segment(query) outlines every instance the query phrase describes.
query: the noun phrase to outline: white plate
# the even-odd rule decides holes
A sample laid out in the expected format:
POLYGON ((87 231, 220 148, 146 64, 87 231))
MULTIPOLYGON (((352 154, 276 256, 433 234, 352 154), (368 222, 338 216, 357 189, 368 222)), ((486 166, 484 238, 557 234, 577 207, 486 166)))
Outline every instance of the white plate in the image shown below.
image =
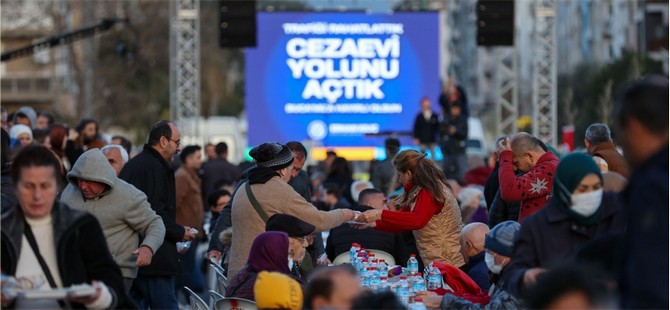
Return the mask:
POLYGON ((362 225, 369 224, 365 222, 349 221, 346 223, 351 224, 358 225, 362 225))

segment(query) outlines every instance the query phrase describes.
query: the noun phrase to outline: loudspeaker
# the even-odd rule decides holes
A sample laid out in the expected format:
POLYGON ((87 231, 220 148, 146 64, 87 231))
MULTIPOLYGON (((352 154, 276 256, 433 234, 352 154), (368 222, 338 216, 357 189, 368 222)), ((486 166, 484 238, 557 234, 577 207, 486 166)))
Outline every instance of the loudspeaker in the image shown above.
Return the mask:
POLYGON ((255 47, 257 43, 256 33, 257 29, 256 22, 256 0, 219 0, 219 43, 221 47, 255 47))
POLYGON ((477 3, 477 44, 480 46, 514 46, 514 0, 479 0, 477 3))

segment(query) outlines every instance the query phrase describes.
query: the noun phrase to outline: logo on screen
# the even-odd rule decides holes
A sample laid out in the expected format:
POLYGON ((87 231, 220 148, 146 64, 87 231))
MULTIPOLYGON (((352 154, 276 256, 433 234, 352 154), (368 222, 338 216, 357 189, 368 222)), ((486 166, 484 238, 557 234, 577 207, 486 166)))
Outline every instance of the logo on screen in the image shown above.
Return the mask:
POLYGON ((310 138, 317 141, 323 140, 326 137, 327 133, 327 128, 325 122, 324 122, 320 120, 315 120, 311 122, 310 122, 307 128, 307 133, 310 138))

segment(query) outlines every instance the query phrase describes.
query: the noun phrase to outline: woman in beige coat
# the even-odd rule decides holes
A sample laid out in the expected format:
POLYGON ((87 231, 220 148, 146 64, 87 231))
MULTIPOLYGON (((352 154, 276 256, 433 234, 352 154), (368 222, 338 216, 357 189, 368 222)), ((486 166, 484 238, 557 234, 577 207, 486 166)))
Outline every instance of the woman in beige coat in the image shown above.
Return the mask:
POLYGON ((443 174, 431 160, 427 159, 426 155, 414 150, 407 150, 400 153, 395 157, 394 162, 398 175, 398 180, 402 185, 405 191, 394 202, 397 211, 373 209, 365 212, 358 217, 356 221, 369 223, 365 225, 356 225, 360 228, 373 227, 378 230, 389 232, 399 232, 412 230, 420 256, 426 266, 433 261, 445 262, 458 267, 464 266, 464 260, 460 253, 460 234, 462 226, 461 214, 455 197, 443 174))

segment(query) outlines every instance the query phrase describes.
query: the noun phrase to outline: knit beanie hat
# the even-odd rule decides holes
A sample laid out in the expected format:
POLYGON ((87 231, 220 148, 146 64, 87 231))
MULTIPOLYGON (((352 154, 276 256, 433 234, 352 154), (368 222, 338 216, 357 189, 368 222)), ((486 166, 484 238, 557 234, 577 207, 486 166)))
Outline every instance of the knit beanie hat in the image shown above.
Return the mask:
POLYGON ((280 170, 290 165, 293 161, 293 155, 290 149, 285 145, 275 142, 264 143, 255 147, 250 150, 249 154, 256 162, 257 166, 262 167, 270 168, 274 170, 280 170))
POLYGON ((496 225, 485 237, 485 247, 503 256, 511 257, 514 243, 520 229, 520 224, 515 221, 506 221, 496 225))
POLYGON ((600 170, 592 157, 581 153, 572 153, 562 158, 558 165, 554 182, 552 199, 561 206, 568 208, 572 205, 571 197, 572 193, 577 187, 585 176, 592 173, 597 174, 602 182, 603 177, 600 170))
POLYGON ((300 285, 297 281, 282 273, 262 271, 258 274, 254 287, 254 293, 257 309, 301 309, 303 302, 303 293, 300 285))

